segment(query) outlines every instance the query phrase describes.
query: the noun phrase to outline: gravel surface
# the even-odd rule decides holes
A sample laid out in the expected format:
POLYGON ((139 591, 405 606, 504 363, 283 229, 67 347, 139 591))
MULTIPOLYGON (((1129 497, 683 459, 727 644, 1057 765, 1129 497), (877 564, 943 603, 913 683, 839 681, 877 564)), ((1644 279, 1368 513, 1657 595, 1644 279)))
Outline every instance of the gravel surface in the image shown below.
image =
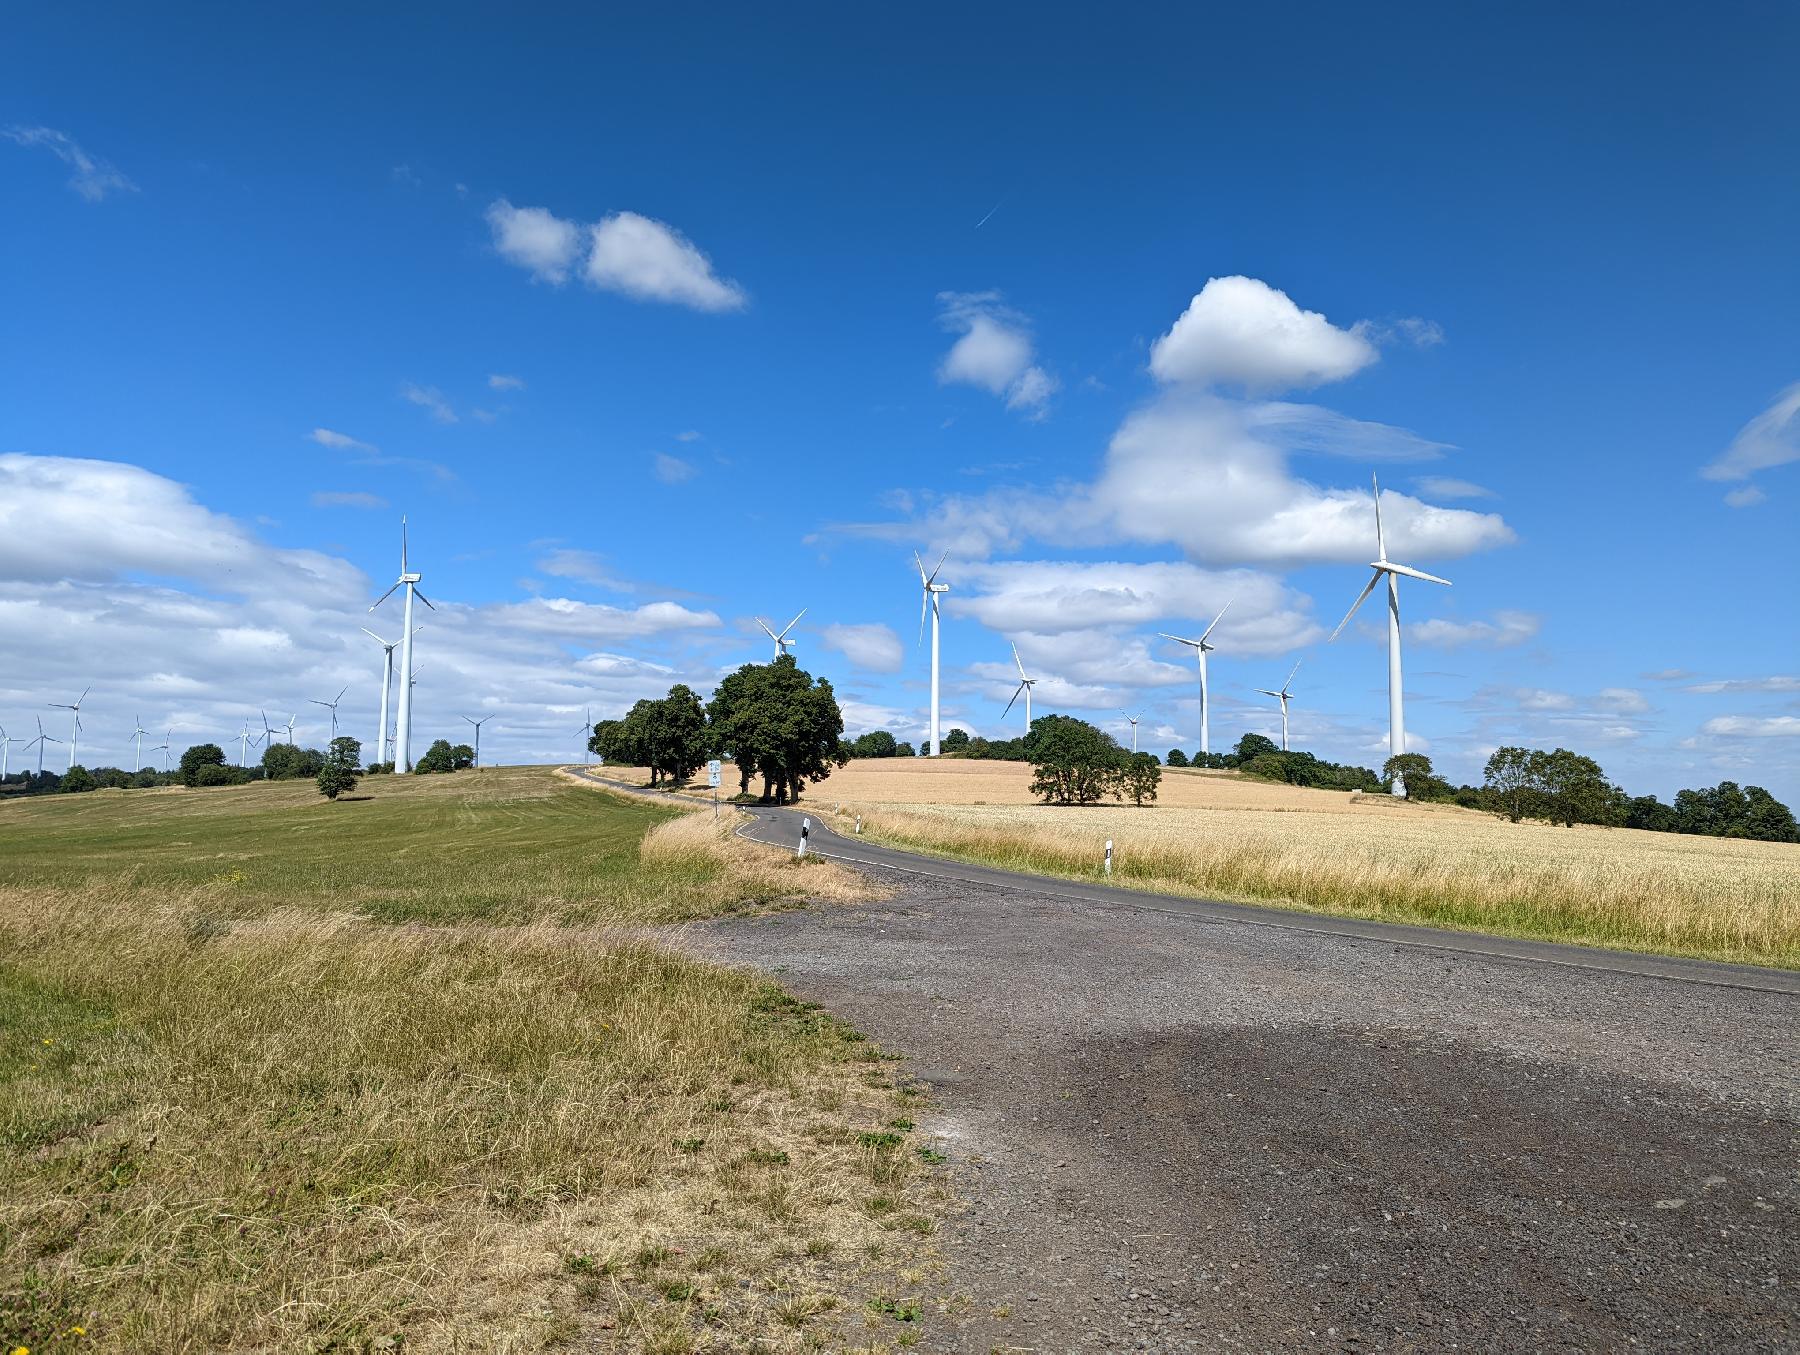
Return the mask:
POLYGON ((970 1297, 949 1316, 926 1315, 916 1348, 943 1352, 1135 1350, 1792 1350, 1800 1347, 1800 1241, 1795 1123, 1800 1119, 1800 997, 1144 911, 874 869, 896 886, 891 903, 709 922, 687 932, 697 950, 768 971, 901 1054, 934 1099, 921 1124, 941 1136, 966 1206, 944 1229, 954 1288, 970 1297))

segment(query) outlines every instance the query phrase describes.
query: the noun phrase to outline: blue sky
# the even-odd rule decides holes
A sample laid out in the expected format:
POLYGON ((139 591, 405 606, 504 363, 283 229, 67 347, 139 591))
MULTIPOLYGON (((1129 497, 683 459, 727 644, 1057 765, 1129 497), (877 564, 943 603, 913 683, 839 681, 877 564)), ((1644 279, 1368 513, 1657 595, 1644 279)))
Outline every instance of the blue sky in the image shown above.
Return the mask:
POLYGON ((1638 792, 1738 778, 1800 800, 1800 686, 1795 624, 1800 184, 1789 167, 1800 126, 1788 63, 1800 22, 1783 7, 1347 11, 1301 5, 1267 17, 1171 9, 1121 18, 1037 7, 871 13, 539 15, 463 7, 389 15, 65 8, 16 16, 0 65, 3 308, 0 349, 0 720, 13 735, 92 682, 84 761, 121 761, 134 718, 185 743, 300 710, 348 682, 343 717, 372 739, 380 653, 355 627, 394 573, 401 511, 437 612, 419 638, 419 736, 491 712, 487 750, 516 760, 570 757, 579 719, 767 654, 752 618, 806 611, 798 657, 836 683, 853 727, 922 734, 925 670, 909 551, 951 549, 944 678, 949 720, 998 736, 1012 641, 1041 679, 1036 705, 1112 724, 1142 708, 1148 746, 1196 745, 1191 661, 1154 636, 1191 628, 1234 597, 1213 663, 1213 746, 1278 725, 1266 698, 1296 660, 1295 742, 1328 757, 1379 765, 1385 737, 1385 666, 1377 611, 1326 647, 1374 552, 1368 475, 1382 475, 1394 557, 1455 582, 1404 586, 1409 732, 1451 776, 1469 780, 1497 742, 1575 746, 1638 792))

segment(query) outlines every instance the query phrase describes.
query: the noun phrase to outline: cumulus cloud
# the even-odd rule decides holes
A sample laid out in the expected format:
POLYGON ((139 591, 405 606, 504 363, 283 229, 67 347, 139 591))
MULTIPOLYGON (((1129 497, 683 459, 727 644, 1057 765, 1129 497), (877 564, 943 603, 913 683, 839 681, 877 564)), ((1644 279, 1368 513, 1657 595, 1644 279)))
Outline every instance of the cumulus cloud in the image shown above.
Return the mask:
POLYGON ((313 506, 322 508, 343 507, 369 510, 388 508, 387 501, 373 494, 359 491, 322 491, 311 494, 311 502, 313 506))
POLYGON ((684 483, 694 478, 699 472, 691 462, 659 451, 652 456, 652 469, 656 478, 664 484, 673 485, 684 483))
POLYGON ((904 652, 900 639, 890 627, 879 623, 861 624, 832 624, 824 629, 822 638, 825 648, 841 653, 856 667, 872 672, 885 673, 899 672, 903 664, 904 652))
POLYGON ((581 231, 577 224, 557 217, 545 209, 536 207, 516 208, 504 198, 490 205, 485 215, 491 230, 496 251, 510 262, 531 272, 534 278, 557 284, 565 282, 581 247, 581 231))
POLYGON ((1150 371, 1163 382, 1234 386, 1257 392, 1306 388, 1346 378, 1377 360, 1377 350, 1362 334, 1334 326, 1320 313, 1302 310, 1284 293, 1255 278, 1232 276, 1210 279, 1171 328, 1151 348, 1150 371))
POLYGON ((1747 479, 1758 471, 1800 460, 1800 381, 1782 392, 1771 405, 1742 428, 1725 451, 1700 472, 1707 479, 1729 481, 1747 479))
POLYGON ((1525 643, 1539 634, 1542 619, 1534 614, 1516 611, 1499 611, 1492 621, 1457 622, 1435 619, 1407 624, 1407 634, 1410 642, 1443 649, 1474 648, 1509 648, 1525 643))
POLYGON ((1755 738, 1800 737, 1800 716, 1757 717, 1740 715, 1731 715, 1708 719, 1702 727, 1702 733, 1717 736, 1755 738))
POLYGON ((738 283, 718 278, 708 257, 673 227, 633 212, 619 212, 590 228, 590 251, 583 273, 590 285, 638 299, 686 305, 704 311, 740 310, 749 299, 738 283))
POLYGON ((1002 304, 1000 293, 991 291, 979 293, 942 292, 938 297, 943 327, 960 335, 940 364, 937 377, 942 384, 970 384, 1004 398, 1008 408, 1040 413, 1060 383, 1034 361, 1034 342, 1024 317, 1002 304))
POLYGON ((408 382, 401 387, 401 397, 411 403, 424 409, 435 421, 445 424, 458 423, 458 416, 444 393, 436 387, 424 387, 408 382))
POLYGON ((73 170, 67 186, 87 201, 98 204, 113 192, 137 192, 137 186, 110 162, 90 154, 64 132, 41 126, 13 126, 0 131, 0 135, 22 146, 48 150, 73 170))

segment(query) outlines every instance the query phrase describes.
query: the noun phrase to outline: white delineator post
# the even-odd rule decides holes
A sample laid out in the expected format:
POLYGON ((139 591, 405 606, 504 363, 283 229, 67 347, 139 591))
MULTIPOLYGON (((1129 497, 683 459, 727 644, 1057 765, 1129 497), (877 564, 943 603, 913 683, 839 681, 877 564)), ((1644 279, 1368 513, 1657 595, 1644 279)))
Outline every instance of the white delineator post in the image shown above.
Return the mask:
POLYGON ((803 857, 807 854, 810 829, 810 817, 803 817, 799 841, 797 849, 797 857, 803 857))
POLYGON ((1111 876, 1114 848, 1114 843, 1112 839, 1107 839, 1105 843, 1103 865, 1103 872, 1107 877, 1111 876))

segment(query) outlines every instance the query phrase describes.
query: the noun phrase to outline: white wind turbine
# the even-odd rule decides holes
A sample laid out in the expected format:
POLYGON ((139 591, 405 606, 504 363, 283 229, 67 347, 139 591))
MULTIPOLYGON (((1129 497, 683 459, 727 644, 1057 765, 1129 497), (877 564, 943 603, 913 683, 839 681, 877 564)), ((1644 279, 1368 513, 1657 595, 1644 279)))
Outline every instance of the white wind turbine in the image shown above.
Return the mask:
POLYGON ((164 755, 163 762, 163 771, 166 776, 168 769, 170 742, 172 727, 165 732, 165 739, 162 744, 153 746, 152 751, 162 751, 164 755))
POLYGON ((919 640, 923 639, 925 616, 928 608, 931 618, 930 743, 929 756, 940 756, 940 595, 950 590, 950 584, 936 582, 947 555, 947 549, 941 556, 938 565, 927 575, 920 557, 915 549, 915 562, 918 568, 923 592, 919 640))
POLYGON ((141 719, 134 717, 134 730, 132 736, 136 745, 134 755, 134 774, 141 769, 142 736, 149 732, 142 727, 141 719))
POLYGON ((41 779, 44 774, 43 766, 44 744, 49 743, 62 743, 59 739, 46 735, 43 729, 41 717, 37 717, 38 734, 35 740, 26 741, 25 746, 29 748, 35 744, 38 750, 37 776, 41 779))
POLYGON ((1288 707, 1291 697, 1290 686, 1300 664, 1298 660, 1280 691, 1272 691, 1268 689, 1256 689, 1259 693, 1276 698, 1280 702, 1282 729, 1281 747, 1285 753, 1289 748, 1289 716, 1288 707))
POLYGON ((1160 632, 1163 637, 1194 648, 1198 664, 1200 688, 1200 752, 1206 755, 1209 751, 1209 698, 1207 654, 1217 648, 1209 643, 1209 637, 1235 599, 1231 599, 1197 640, 1160 632))
POLYGON ((381 691, 376 763, 385 763, 389 761, 387 753, 387 738, 390 691, 392 687, 394 660, 394 651, 400 642, 388 642, 371 630, 363 626, 363 633, 370 636, 384 651, 383 687, 381 691))
POLYGON ((775 648, 773 658, 778 659, 794 647, 796 642, 787 638, 792 629, 805 614, 806 609, 804 607, 778 634, 760 617, 756 617, 757 623, 774 642, 775 648))
POLYGON ((1015 643, 1012 647, 1016 666, 1020 676, 1020 682, 1003 712, 1003 720, 1022 692, 1025 699, 1024 710, 1026 733, 1030 734, 1032 719, 1032 689, 1038 680, 1027 677, 1018 653, 1015 643))
POLYGON ((26 739, 10 737, 4 727, 0 725, 0 783, 4 782, 8 774, 10 747, 13 743, 28 743, 26 739))
MULTIPOLYGON (((1386 576, 1388 595, 1389 629, 1389 673, 1390 757, 1400 756, 1406 752, 1403 709, 1400 618, 1398 598, 1397 577, 1401 575, 1450 587, 1450 581, 1388 560, 1381 517, 1378 482, 1372 474, 1379 558, 1371 564, 1373 576, 1330 638, 1334 641, 1379 582, 1386 576)), ((1405 796, 1404 780, 1396 775, 1390 787, 1392 795, 1405 796)))
POLYGON ((247 716, 240 734, 240 757, 237 766, 242 769, 245 764, 248 748, 253 746, 261 740, 251 734, 247 716))
POLYGON ((588 766, 591 762, 592 750, 590 744, 594 731, 593 723, 591 719, 591 707, 584 707, 584 724, 577 732, 582 736, 583 764, 588 766))
POLYGON ((1142 714, 1134 715, 1121 710, 1121 714, 1126 717, 1131 728, 1132 752, 1135 756, 1138 750, 1138 727, 1142 714))
MULTIPOLYGON (((72 769, 76 761, 78 741, 82 727, 79 717, 80 706, 91 690, 91 686, 84 691, 74 704, 56 703, 48 703, 52 708, 67 709, 73 713, 72 728, 72 737, 69 743, 69 768, 72 769)), ((51 738, 50 742, 62 742, 51 738)))
POLYGON ((297 720, 297 714, 290 714, 288 721, 282 726, 276 727, 285 731, 288 746, 293 746, 294 740, 294 731, 297 720))
POLYGON ((479 770, 481 766, 480 757, 481 726, 493 718, 491 714, 478 720, 465 716, 460 717, 475 727, 474 759, 473 764, 475 769, 479 770))
POLYGON ((401 571, 396 583, 370 607, 371 613, 399 588, 404 588, 401 684, 393 761, 395 773, 411 772, 410 745, 412 700, 413 606, 415 597, 431 609, 436 609, 417 587, 423 576, 408 569, 407 521, 403 516, 401 571))
POLYGON ((335 740, 338 731, 337 708, 347 690, 347 683, 332 700, 309 699, 309 703, 321 705, 329 710, 331 714, 331 735, 335 740))

